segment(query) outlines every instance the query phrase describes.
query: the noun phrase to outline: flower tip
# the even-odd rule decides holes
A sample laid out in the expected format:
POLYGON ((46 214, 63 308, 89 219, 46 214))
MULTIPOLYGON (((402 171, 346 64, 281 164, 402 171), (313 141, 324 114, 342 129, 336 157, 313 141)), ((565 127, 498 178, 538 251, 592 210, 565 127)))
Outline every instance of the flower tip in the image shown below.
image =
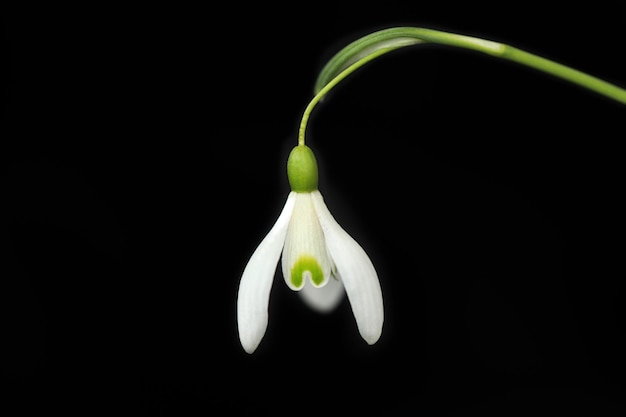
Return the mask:
POLYGON ((254 346, 250 345, 245 345, 242 343, 244 350, 247 354, 253 354, 256 349, 258 345, 258 344, 254 346))
POLYGON ((381 332, 376 332, 378 333, 368 334, 362 334, 362 338, 366 341, 368 345, 374 345, 379 339, 381 335, 381 332))
POLYGON ((259 346, 260 342, 264 335, 254 337, 250 335, 246 336, 240 333, 240 342, 243 348, 246 353, 250 354, 254 353, 258 346, 259 346))
POLYGON ((362 323, 359 327, 359 332, 362 338, 366 341, 368 345, 372 345, 376 343, 380 339, 382 332, 382 321, 381 321, 375 325, 371 325, 375 323, 369 323, 370 325, 363 326, 362 323))

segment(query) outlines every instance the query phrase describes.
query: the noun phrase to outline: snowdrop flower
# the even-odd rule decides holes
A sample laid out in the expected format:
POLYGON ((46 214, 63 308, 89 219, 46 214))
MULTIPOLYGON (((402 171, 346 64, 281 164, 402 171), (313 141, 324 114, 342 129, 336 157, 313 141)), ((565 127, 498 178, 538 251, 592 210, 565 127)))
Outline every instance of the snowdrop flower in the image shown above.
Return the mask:
POLYGON ((238 292, 237 309, 238 330, 241 343, 246 352, 253 353, 263 338, 268 324, 268 307, 271 288, 279 259, 282 253, 282 273, 288 288, 299 292, 305 302, 314 309, 321 312, 328 312, 335 308, 343 297, 344 291, 348 298, 361 336, 370 345, 375 343, 381 335, 384 315, 381 289, 376 271, 368 256, 362 248, 335 220, 329 211, 318 188, 318 171, 315 156, 308 146, 299 143, 290 153, 287 165, 288 177, 291 189, 283 209, 276 222, 254 252, 243 272, 238 292))

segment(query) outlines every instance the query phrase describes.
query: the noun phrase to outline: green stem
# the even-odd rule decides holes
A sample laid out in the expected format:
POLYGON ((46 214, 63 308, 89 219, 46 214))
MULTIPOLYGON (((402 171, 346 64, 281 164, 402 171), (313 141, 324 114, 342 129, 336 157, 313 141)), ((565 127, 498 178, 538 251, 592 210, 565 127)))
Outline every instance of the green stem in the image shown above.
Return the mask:
POLYGON ((333 78, 317 92, 304 111, 300 126, 298 141, 298 145, 305 145, 305 131, 311 113, 313 109, 324 96, 333 88, 346 77, 364 64, 389 51, 388 49, 381 49, 350 65, 333 78))
POLYGON ((525 65, 552 75, 578 85, 622 104, 626 104, 626 90, 615 85, 575 69, 524 51, 510 46, 505 46, 505 48, 500 56, 502 58, 525 65))
POLYGON ((433 43, 473 50, 529 67, 567 81, 618 102, 626 105, 626 89, 622 88, 598 78, 580 71, 539 56, 505 44, 484 39, 424 28, 408 27, 396 27, 375 32, 356 40, 345 47, 330 59, 320 73, 315 85, 315 95, 306 108, 301 121, 298 139, 299 145, 304 145, 306 127, 312 111, 322 98, 333 88, 349 75, 368 62, 384 54, 399 48, 424 43, 433 43))

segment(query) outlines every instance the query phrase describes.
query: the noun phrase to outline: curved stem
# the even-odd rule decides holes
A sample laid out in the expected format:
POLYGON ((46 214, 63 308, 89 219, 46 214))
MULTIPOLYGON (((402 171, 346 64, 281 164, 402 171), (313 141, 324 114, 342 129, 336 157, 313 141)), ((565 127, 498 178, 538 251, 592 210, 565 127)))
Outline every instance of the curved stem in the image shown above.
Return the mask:
POLYGON ((387 52, 390 51, 386 49, 381 49, 350 65, 331 80, 318 91, 309 103, 304 111, 300 125, 298 139, 298 144, 302 146, 305 144, 305 133, 307 124, 311 113, 313 109, 324 96, 341 81, 357 69, 366 63, 387 52))
POLYGON ((626 90, 615 85, 575 69, 510 46, 503 45, 504 49, 499 57, 539 70, 578 85, 599 94, 623 104, 626 104, 626 90))
POLYGON ((372 60, 386 53, 402 47, 423 43, 433 43, 473 50, 526 66, 562 79, 626 105, 626 89, 617 86, 601 79, 556 62, 505 44, 484 39, 430 29, 413 27, 396 27, 375 32, 356 40, 345 47, 330 59, 320 73, 315 85, 315 95, 306 108, 301 121, 298 139, 299 145, 304 145, 306 127, 312 110, 326 94, 340 82, 357 69, 372 60))

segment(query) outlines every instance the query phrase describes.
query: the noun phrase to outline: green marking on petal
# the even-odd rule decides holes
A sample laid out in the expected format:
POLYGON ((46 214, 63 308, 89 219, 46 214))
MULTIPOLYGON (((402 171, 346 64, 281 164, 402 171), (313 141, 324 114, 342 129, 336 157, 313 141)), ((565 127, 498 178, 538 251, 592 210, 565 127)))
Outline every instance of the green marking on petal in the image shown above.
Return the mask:
POLYGON ((315 257, 308 255, 302 255, 296 261, 291 271, 291 282, 296 288, 300 288, 303 286, 305 273, 309 272, 312 282, 317 286, 322 284, 324 280, 324 276, 323 271, 318 261, 315 257))

